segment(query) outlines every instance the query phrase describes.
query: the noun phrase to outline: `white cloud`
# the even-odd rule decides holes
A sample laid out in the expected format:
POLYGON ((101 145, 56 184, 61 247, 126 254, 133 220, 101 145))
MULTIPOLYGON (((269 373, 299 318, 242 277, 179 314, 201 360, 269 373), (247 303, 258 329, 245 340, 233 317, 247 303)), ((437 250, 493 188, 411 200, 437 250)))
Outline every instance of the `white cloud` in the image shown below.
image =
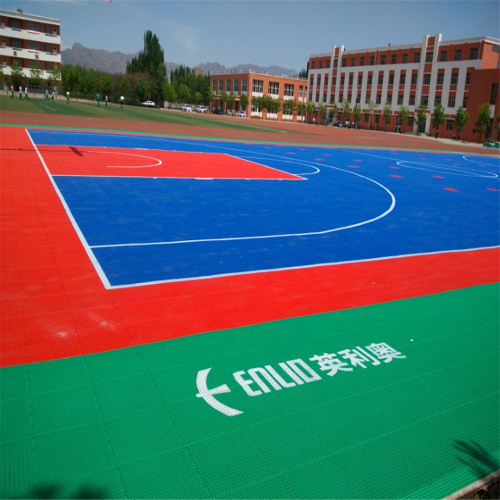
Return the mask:
POLYGON ((197 53, 199 48, 200 29, 194 27, 177 23, 167 22, 167 28, 168 32, 172 38, 182 46, 192 53, 197 53))

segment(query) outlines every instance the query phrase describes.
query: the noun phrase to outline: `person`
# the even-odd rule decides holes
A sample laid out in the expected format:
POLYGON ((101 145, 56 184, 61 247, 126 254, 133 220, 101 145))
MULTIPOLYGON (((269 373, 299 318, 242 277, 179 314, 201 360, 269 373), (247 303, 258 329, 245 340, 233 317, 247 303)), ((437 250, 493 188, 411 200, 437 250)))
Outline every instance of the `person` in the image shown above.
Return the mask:
POLYGON ((105 99, 105 105, 107 108, 108 104, 108 97, 106 94, 105 99))
POLYGON ((43 100, 47 101, 48 99, 48 89, 46 89, 45 94, 45 99, 43 100))
POLYGON ((124 96, 121 96, 120 99, 120 107, 124 108, 123 107, 124 101, 124 96))
POLYGON ((19 99, 22 100, 22 86, 19 86, 19 99))
POLYGON ((100 95, 98 92, 96 95, 97 106, 100 107, 100 95))
POLYGON ((15 96, 14 93, 15 95, 14 87, 15 86, 11 85, 11 99, 14 99, 15 97, 15 96))
POLYGON ((67 104, 71 103, 70 102, 70 93, 68 90, 66 93, 67 104))
POLYGON ((28 88, 29 87, 25 86, 25 99, 28 100, 29 100, 28 92, 28 88))
POLYGON ((51 97, 53 101, 55 98, 55 90, 52 91, 52 96, 51 97))

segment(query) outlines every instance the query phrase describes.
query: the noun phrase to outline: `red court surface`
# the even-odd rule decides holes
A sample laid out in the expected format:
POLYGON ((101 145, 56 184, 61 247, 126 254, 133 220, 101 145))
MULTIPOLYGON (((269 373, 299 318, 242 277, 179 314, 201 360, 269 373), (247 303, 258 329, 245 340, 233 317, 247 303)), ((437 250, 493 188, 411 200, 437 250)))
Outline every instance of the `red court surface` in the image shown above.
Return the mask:
MULTIPOLYGON (((205 332, 413 297, 499 281, 499 248, 430 255, 290 270, 108 290, 104 288, 65 211, 37 154, 24 129, 2 127, 2 141, 10 147, 3 149, 1 165, 1 254, 2 294, 0 314, 2 367, 99 352, 205 332)), ((80 156, 73 153, 76 163, 80 156)), ((57 167, 50 161, 50 169, 57 167)))
POLYGON ((257 163, 232 156, 227 154, 191 152, 110 148, 93 148, 69 146, 45 146, 37 148, 52 175, 109 176, 137 177, 178 178, 261 179, 301 180, 300 177, 257 163))

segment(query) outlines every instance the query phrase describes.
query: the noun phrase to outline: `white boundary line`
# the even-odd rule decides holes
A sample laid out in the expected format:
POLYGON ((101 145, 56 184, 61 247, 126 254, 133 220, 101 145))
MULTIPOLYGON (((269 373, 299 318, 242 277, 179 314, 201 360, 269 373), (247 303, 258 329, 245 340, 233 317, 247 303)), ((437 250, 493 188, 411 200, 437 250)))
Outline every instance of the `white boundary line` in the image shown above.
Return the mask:
POLYGON ((129 288, 175 282, 193 281, 223 277, 237 276, 242 275, 267 273, 291 270, 306 269, 328 266, 335 266, 347 264, 374 262, 385 260, 392 260, 424 256, 444 254, 461 253, 500 248, 500 246, 491 246, 487 247, 481 247, 465 249, 442 251, 438 251, 410 254, 372 258, 366 259, 332 262, 327 262, 302 266, 288 267, 247 271, 199 276, 189 278, 185 278, 158 280, 122 285, 110 285, 111 289, 129 288))
POLYGON ((87 254, 103 284, 106 289, 111 289, 112 287, 107 277, 86 240, 73 215, 52 176, 42 156, 30 135, 29 131, 26 128, 25 130, 38 156, 47 175, 65 210, 67 215, 71 222, 87 254))

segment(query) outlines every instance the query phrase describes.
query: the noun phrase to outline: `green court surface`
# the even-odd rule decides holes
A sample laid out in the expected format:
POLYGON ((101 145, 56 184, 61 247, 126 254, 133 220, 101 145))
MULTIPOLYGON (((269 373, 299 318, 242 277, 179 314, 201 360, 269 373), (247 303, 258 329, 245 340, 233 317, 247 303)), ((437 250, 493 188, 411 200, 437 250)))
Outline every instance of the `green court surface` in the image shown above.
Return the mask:
POLYGON ((221 331, 91 355, 1 369, 2 498, 441 498, 498 469, 499 451, 499 286, 494 284, 346 310, 221 331))

